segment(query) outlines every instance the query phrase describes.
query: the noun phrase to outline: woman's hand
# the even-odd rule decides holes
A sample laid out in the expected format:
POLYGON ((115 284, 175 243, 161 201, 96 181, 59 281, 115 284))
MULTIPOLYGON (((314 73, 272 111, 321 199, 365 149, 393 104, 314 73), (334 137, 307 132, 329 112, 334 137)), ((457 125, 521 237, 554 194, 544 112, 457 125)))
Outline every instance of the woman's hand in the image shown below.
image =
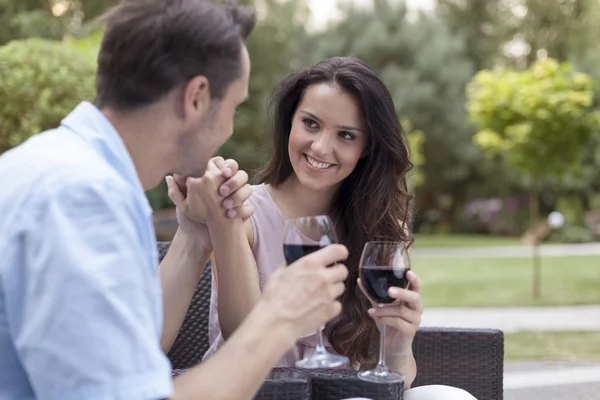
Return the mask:
POLYGON ((236 160, 225 160, 220 157, 215 157, 209 161, 206 173, 200 178, 189 178, 176 175, 167 177, 168 195, 177 207, 177 217, 180 231, 198 240, 200 245, 208 251, 212 251, 212 245, 206 224, 207 214, 233 219, 238 218, 245 220, 253 214, 253 207, 245 202, 252 195, 252 189, 248 183, 248 176, 246 172, 240 170, 236 160))
MULTIPOLYGON (((407 278, 409 282, 408 288, 404 289, 396 287, 389 288, 388 293, 392 298, 397 299, 394 303, 381 307, 371 301, 373 308, 369 309, 369 314, 375 319, 377 323, 386 325, 386 353, 388 357, 407 357, 412 354, 411 349, 414 337, 420 325, 423 311, 423 306, 420 294, 422 285, 418 276, 411 270, 407 272, 407 278)), ((359 286, 366 296, 366 292, 359 279, 359 286)))

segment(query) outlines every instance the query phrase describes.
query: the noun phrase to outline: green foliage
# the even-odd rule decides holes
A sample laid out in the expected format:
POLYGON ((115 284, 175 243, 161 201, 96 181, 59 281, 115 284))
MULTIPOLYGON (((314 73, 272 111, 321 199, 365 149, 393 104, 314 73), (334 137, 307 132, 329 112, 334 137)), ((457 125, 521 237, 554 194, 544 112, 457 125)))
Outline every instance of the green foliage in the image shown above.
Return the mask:
POLYGON ((415 188, 423 184, 423 173, 422 169, 425 161, 423 153, 423 148, 425 137, 424 132, 417 130, 412 130, 412 125, 409 120, 403 119, 401 123, 407 135, 410 159, 413 164, 413 169, 409 172, 408 183, 409 190, 414 192, 415 188))
POLYGON ((504 1, 465 0, 461 1, 451 0, 437 0, 436 14, 447 24, 452 33, 463 37, 467 45, 467 55, 477 70, 492 67, 496 61, 502 58, 501 48, 503 44, 511 40, 517 30, 515 16, 512 9, 514 5, 504 1))
POLYGON ((0 49, 0 105, 0 153, 17 145, 33 135, 59 125, 60 121, 82 100, 93 100, 94 93, 95 59, 90 57, 87 53, 65 43, 54 41, 35 38, 11 42, 0 49))
POLYGON ((434 16, 422 14, 414 18, 410 17, 404 4, 387 0, 377 0, 373 9, 355 8, 349 5, 345 10, 345 18, 328 30, 313 37, 312 42, 307 48, 314 48, 313 62, 332 56, 355 56, 366 62, 382 79, 390 91, 399 115, 409 120, 415 129, 423 132, 423 189, 439 192, 455 191, 464 188, 463 182, 470 176, 478 151, 472 142, 472 130, 468 123, 463 105, 465 98, 464 88, 471 78, 473 71, 472 65, 466 57, 466 43, 460 38, 453 36, 443 22, 434 16))
POLYGON ((538 50, 543 50, 550 57, 563 61, 581 57, 597 42, 598 33, 597 20, 600 3, 596 0, 525 0, 524 2, 527 12, 523 17, 518 19, 518 30, 529 49, 526 59, 530 63, 536 59, 538 50))
POLYGON ((546 178, 563 177, 568 173, 579 170, 588 145, 600 130, 600 113, 590 110, 593 99, 593 82, 587 75, 575 72, 568 63, 560 64, 552 59, 534 62, 530 69, 522 71, 500 68, 493 71, 485 70, 478 73, 468 88, 468 109, 470 118, 479 125, 480 130, 475 137, 476 142, 491 155, 499 154, 512 167, 535 180, 546 178))
POLYGON ((68 35, 81 36, 96 28, 95 18, 112 6, 120 1, 118 0, 5 0, 0 0, 0 46, 10 41, 30 37, 36 37, 59 40, 68 35))
POLYGON ((568 222, 565 226, 558 230, 552 231, 550 235, 546 240, 547 242, 556 243, 585 243, 594 242, 594 238, 591 232, 585 227, 569 223, 568 222))
POLYGON ((265 149, 270 138, 268 134, 269 120, 266 107, 270 94, 281 78, 299 65, 297 56, 301 54, 296 46, 304 35, 303 25, 307 16, 307 10, 303 1, 297 0, 289 0, 284 2, 274 1, 256 2, 259 9, 259 20, 247 43, 252 65, 248 100, 237 110, 234 135, 220 150, 218 154, 228 158, 233 158, 237 160, 242 168, 250 173, 265 164, 269 156, 265 149))
POLYGON ((100 29, 92 30, 88 35, 82 37, 66 36, 64 42, 69 45, 85 52, 95 61, 98 55, 104 31, 100 29))
POLYGON ((462 35, 468 43, 468 53, 477 69, 490 68, 497 63, 527 67, 538 57, 538 50, 560 61, 578 59, 585 55, 596 42, 600 30, 597 23, 600 12, 600 3, 596 0, 523 0, 518 2, 503 0, 492 1, 470 0, 437 0, 436 12, 450 27, 453 33, 462 35), (520 49, 515 52, 504 47, 509 43, 518 44, 520 49))

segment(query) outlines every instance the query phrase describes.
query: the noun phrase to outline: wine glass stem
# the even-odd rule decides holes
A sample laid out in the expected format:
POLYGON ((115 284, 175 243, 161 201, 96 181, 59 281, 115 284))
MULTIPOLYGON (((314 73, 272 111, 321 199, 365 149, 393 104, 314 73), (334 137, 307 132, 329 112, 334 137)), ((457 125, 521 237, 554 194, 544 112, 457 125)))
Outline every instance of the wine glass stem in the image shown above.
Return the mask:
POLYGON ((382 372, 387 372, 388 368, 385 361, 385 345, 386 329, 386 325, 382 323, 380 325, 380 333, 379 356, 379 360, 377 365, 377 369, 382 372))
POLYGON ((315 351, 318 354, 325 354, 326 352, 324 344, 323 330, 323 326, 317 330, 317 338, 318 340, 317 345, 315 351))

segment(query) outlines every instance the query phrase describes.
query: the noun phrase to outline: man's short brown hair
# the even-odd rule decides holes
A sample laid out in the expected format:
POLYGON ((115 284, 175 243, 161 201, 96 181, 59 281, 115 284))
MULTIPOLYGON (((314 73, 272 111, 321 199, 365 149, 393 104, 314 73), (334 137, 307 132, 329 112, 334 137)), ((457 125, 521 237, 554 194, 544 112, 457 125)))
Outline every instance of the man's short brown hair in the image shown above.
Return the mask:
POLYGON ((254 26, 256 18, 254 8, 238 6, 231 2, 219 4, 209 0, 123 0, 120 4, 103 16, 102 20, 106 27, 99 54, 96 82, 97 95, 96 103, 99 107, 110 106, 123 110, 139 108, 157 101, 175 88, 186 83, 195 76, 202 75, 209 79, 210 91, 212 99, 221 99, 232 81, 240 77, 242 70, 242 41, 248 37, 254 26))

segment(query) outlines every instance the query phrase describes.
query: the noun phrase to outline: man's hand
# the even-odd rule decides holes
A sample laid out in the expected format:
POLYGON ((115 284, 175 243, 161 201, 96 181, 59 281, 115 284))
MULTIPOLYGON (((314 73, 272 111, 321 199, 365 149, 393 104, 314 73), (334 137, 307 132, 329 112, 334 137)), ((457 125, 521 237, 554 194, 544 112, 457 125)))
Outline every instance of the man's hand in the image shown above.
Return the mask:
MULTIPOLYGON (((180 231, 198 240, 200 245, 208 251, 212 251, 212 245, 206 224, 207 207, 198 196, 193 195, 195 191, 201 188, 207 176, 199 178, 192 178, 175 175, 166 177, 169 197, 177 207, 177 218, 180 231)), ((253 214, 253 207, 245 202, 252 195, 252 189, 248 183, 248 176, 246 172, 240 170, 236 161, 231 159, 225 160, 221 157, 215 157, 208 162, 211 170, 210 179, 217 184, 214 189, 220 197, 221 205, 223 213, 230 218, 240 218, 244 221, 253 214)))
POLYGON ((269 278, 260 301, 267 311, 277 319, 278 323, 287 327, 284 331, 290 334, 291 344, 301 337, 312 333, 341 312, 341 303, 337 300, 345 291, 345 281, 348 275, 348 269, 343 265, 338 264, 329 268, 325 267, 348 258, 348 250, 343 245, 333 244, 300 259, 287 267, 281 267, 269 278))
POLYGON ((335 299, 344 292, 344 282, 348 274, 346 267, 339 265, 329 268, 325 266, 347 258, 348 252, 344 246, 335 244, 303 257, 288 267, 279 268, 270 278, 264 290, 261 299, 242 323, 214 356, 174 380, 174 400, 195 398, 202 399, 216 396, 220 399, 252 399, 273 366, 299 338, 314 332, 341 311, 341 304, 335 299), (231 368, 232 360, 235 360, 235 368, 231 368))

